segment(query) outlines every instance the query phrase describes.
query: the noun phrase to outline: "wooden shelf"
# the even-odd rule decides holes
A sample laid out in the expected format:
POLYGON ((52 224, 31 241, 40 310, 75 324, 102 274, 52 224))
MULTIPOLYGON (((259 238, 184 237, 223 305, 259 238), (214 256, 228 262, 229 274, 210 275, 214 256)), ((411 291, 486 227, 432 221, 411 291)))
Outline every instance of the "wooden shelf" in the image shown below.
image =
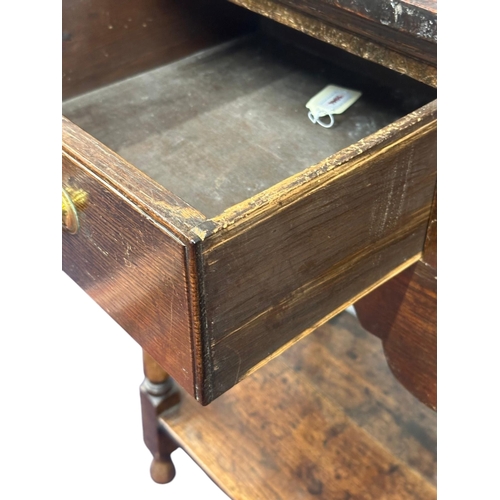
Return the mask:
POLYGON ((341 500, 367 499, 431 499, 436 497, 436 414, 410 395, 394 378, 387 367, 380 341, 365 332, 353 316, 342 313, 253 374, 208 406, 202 407, 190 397, 184 396, 180 406, 160 420, 168 432, 232 499, 272 500, 315 499, 341 500))

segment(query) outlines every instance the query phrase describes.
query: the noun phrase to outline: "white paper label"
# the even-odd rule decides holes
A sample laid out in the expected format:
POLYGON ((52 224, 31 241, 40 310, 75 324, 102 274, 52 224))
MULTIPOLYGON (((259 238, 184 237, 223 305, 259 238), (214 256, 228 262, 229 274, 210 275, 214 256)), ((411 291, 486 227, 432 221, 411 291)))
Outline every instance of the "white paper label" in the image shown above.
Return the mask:
POLYGON ((317 123, 326 128, 331 127, 334 123, 333 114, 341 114, 360 98, 361 92, 332 85, 329 85, 307 102, 306 106, 309 110, 308 116, 313 123, 317 123), (330 124, 319 119, 329 115, 330 124))

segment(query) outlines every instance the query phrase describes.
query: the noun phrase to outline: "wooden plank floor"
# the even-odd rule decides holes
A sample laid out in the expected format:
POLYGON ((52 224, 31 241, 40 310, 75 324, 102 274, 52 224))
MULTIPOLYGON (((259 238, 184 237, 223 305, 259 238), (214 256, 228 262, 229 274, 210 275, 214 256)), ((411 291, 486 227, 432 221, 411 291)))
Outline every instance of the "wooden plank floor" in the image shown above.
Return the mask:
POLYGON ((163 417, 163 424, 175 439, 232 499, 268 500, 321 499, 329 500, 436 499, 436 414, 413 397, 394 379, 387 366, 379 340, 364 331, 355 318, 347 313, 342 313, 253 374, 207 407, 202 406, 185 396, 179 409, 163 417))

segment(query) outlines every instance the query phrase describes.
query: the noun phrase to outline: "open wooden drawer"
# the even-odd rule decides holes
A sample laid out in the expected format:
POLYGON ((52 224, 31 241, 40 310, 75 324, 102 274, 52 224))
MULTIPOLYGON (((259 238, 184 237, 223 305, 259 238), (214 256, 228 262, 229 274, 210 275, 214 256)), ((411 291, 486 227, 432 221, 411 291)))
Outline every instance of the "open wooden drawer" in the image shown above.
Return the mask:
POLYGON ((150 2, 116 2, 113 22, 91 0, 64 10, 67 44, 64 62, 63 145, 63 269, 168 371, 187 392, 206 405, 273 356, 415 261, 422 253, 436 179, 436 116, 435 89, 223 2, 150 2), (326 130, 307 119, 306 101, 329 83, 360 89, 364 95, 326 130))

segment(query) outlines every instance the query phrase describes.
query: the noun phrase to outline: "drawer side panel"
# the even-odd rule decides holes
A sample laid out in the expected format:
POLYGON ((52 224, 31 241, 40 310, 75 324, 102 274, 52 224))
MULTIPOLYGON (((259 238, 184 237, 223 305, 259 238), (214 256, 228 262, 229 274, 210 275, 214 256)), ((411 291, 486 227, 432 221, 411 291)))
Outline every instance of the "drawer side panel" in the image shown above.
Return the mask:
POLYGON ((62 83, 63 99, 69 98, 176 60, 252 29, 253 24, 252 17, 221 0, 105 0, 63 0, 62 5, 62 83))
POLYGON ((78 208, 80 227, 76 234, 63 233, 63 270, 82 288, 189 392, 194 395, 193 360, 191 338, 191 323, 186 258, 186 246, 173 235, 82 165, 63 152, 63 187, 70 191, 79 189, 86 193, 86 203, 78 208))
MULTIPOLYGON (((206 318, 209 383, 206 387, 207 400, 214 399, 239 381, 261 364, 393 275, 407 267, 418 259, 423 249, 436 180, 436 121, 427 115, 414 131, 396 140, 381 143, 361 158, 353 158, 319 178, 311 179, 305 186, 252 217, 243 218, 234 226, 213 235, 205 240, 203 256, 206 318)), ((398 137, 398 127, 396 123, 392 128, 398 137)))

